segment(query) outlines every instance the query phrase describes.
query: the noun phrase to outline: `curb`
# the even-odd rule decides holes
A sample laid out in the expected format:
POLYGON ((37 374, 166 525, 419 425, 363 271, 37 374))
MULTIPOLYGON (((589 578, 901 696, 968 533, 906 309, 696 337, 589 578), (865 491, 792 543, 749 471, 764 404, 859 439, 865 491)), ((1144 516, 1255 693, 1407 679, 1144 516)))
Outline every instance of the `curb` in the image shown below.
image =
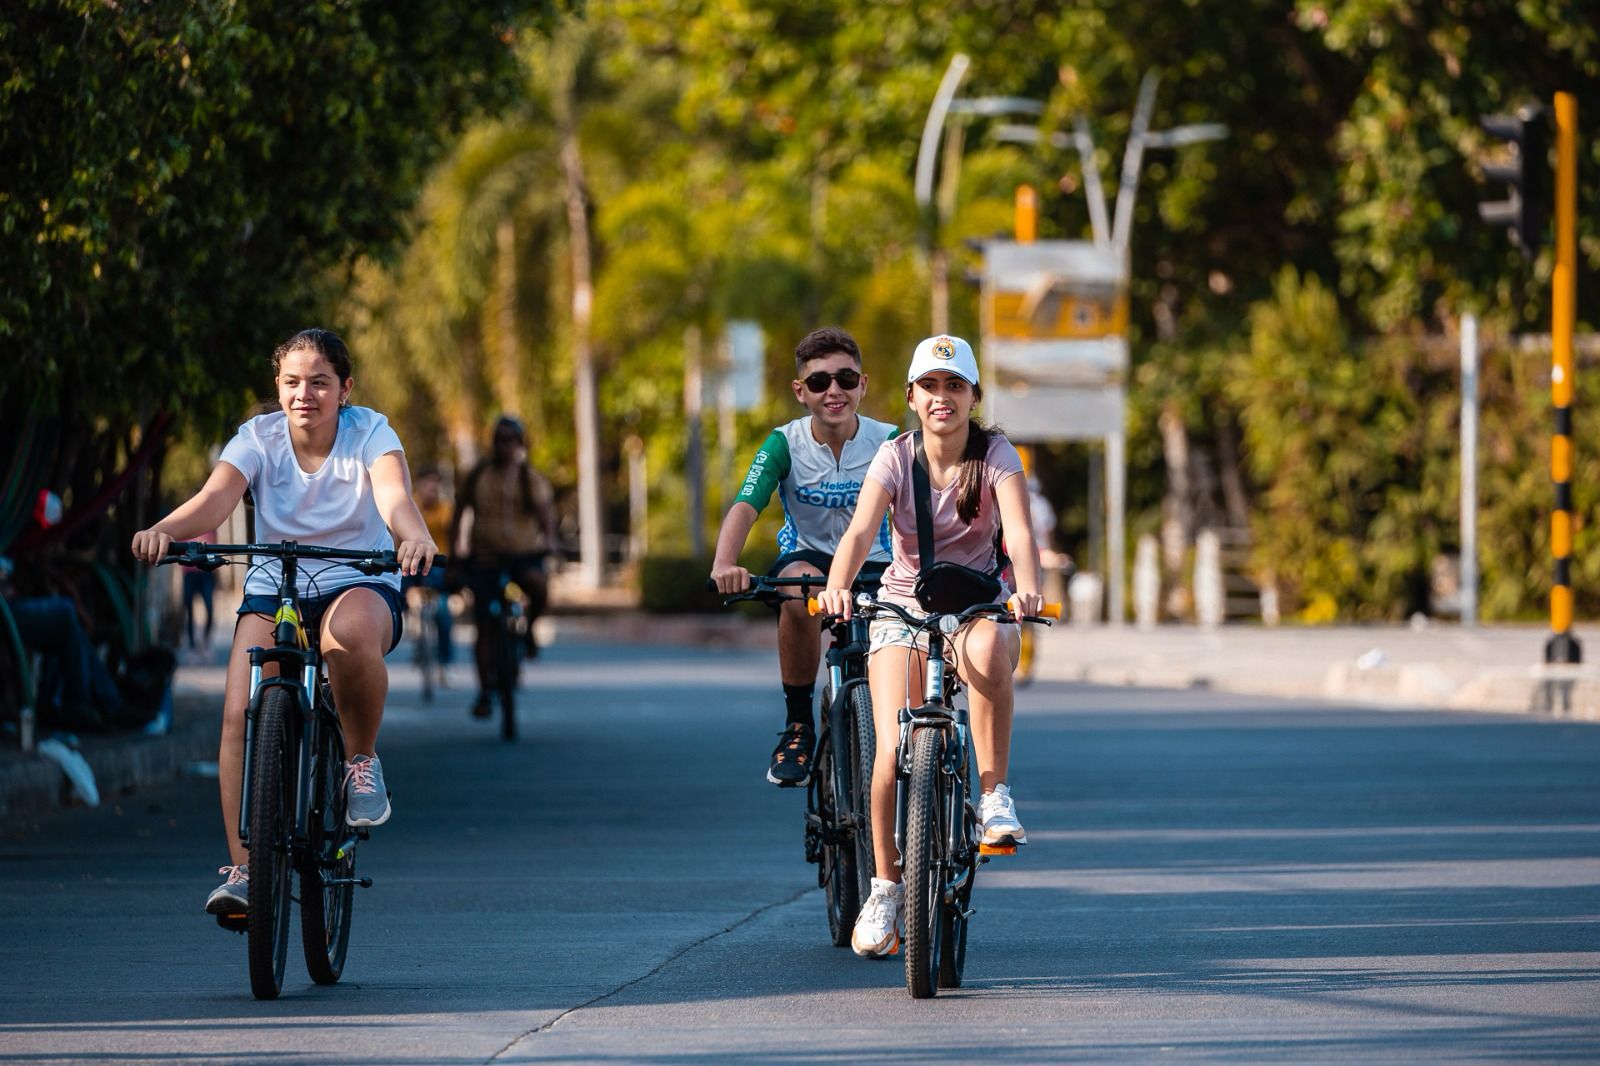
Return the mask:
MULTIPOLYGON (((220 720, 213 697, 182 693, 174 695, 174 725, 164 737, 133 734, 83 735, 77 748, 93 770, 102 805, 113 804, 132 789, 177 778, 192 761, 215 760, 220 739, 220 720)), ((81 803, 60 767, 39 754, 9 749, 0 760, 0 821, 12 825, 81 803)))

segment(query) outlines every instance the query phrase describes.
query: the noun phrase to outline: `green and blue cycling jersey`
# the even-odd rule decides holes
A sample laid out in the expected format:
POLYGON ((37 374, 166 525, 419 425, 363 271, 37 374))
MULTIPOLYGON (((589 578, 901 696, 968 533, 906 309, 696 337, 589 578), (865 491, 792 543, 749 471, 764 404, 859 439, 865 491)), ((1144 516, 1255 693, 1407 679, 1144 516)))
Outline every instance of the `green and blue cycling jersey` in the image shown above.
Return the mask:
MULTIPOLYGON (((759 449, 734 502, 745 502, 760 513, 777 491, 786 518, 777 538, 781 554, 807 549, 832 555, 852 519, 866 472, 881 445, 899 432, 896 426, 861 416, 856 434, 846 442, 837 461, 830 447, 816 439, 812 431, 812 417, 808 415, 774 429, 759 449)), ((887 563, 892 557, 887 517, 873 542, 867 561, 887 563)))

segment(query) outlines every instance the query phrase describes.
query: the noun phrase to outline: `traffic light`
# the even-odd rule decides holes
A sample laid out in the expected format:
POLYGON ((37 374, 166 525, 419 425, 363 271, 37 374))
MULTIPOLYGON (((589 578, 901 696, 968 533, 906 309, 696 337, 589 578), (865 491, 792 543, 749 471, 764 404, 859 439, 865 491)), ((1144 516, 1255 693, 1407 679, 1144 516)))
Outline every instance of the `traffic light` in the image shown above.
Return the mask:
POLYGON ((1544 238, 1544 204, 1547 194, 1547 130, 1544 109, 1535 105, 1525 105, 1511 115, 1495 115, 1482 118, 1479 123, 1489 133, 1512 144, 1513 154, 1504 163, 1485 163, 1482 168, 1487 179, 1504 183, 1508 190, 1507 199, 1479 204, 1480 216, 1488 223, 1509 228, 1512 239, 1529 259, 1536 256, 1544 238))

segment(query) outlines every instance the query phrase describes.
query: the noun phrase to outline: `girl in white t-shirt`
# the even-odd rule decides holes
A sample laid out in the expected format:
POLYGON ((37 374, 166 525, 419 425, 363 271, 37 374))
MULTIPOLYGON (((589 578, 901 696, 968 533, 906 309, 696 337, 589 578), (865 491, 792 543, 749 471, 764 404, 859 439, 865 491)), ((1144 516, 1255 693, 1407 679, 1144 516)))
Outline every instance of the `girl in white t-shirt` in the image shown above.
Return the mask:
MULTIPOLYGON (((133 555, 148 564, 161 559, 172 544, 217 528, 234 512, 248 488, 255 502, 257 543, 291 540, 357 550, 395 550, 404 575, 426 574, 437 551, 410 493, 410 476, 401 443, 383 415, 347 403, 353 384, 349 353, 337 334, 314 328, 297 333, 273 352, 272 362, 280 409, 242 424, 201 490, 155 525, 134 535, 133 555)), ((353 827, 383 824, 391 812, 375 747, 389 685, 384 656, 399 641, 401 610, 399 575, 368 578, 347 567, 331 567, 319 574, 309 565, 298 576, 306 624, 318 626, 349 755, 346 770, 347 820, 353 827)), ((219 870, 227 878, 206 900, 208 913, 242 913, 248 906, 248 855, 237 836, 249 674, 248 648, 270 645, 279 566, 275 560, 248 576, 227 672, 219 766, 221 802, 231 861, 219 870)))
MULTIPOLYGON (((1039 561, 1020 456, 1003 435, 970 417, 981 396, 978 368, 969 344, 960 338, 940 335, 919 343, 908 372, 907 402, 919 419, 930 481, 935 557, 990 572, 995 566, 995 534, 1002 531, 1018 588, 1008 601, 1017 613, 1036 616, 1042 608, 1039 561)), ((871 811, 876 870, 871 897, 863 904, 851 942, 858 955, 879 956, 896 952, 902 891, 894 844, 895 752, 899 711, 910 693, 922 692, 927 643, 898 619, 880 616, 872 623, 868 670, 877 745, 872 778, 871 811)), ((953 637, 955 669, 968 689, 971 731, 982 791, 979 809, 985 843, 1027 843, 1007 786, 1014 698, 1012 678, 1021 647, 1017 626, 984 619, 971 622, 953 637)), ((917 434, 903 434, 882 445, 867 474, 850 527, 841 539, 820 602, 824 612, 851 615, 851 584, 886 513, 892 508, 892 561, 881 582, 880 597, 922 615, 913 590, 921 566, 912 480, 917 434)))

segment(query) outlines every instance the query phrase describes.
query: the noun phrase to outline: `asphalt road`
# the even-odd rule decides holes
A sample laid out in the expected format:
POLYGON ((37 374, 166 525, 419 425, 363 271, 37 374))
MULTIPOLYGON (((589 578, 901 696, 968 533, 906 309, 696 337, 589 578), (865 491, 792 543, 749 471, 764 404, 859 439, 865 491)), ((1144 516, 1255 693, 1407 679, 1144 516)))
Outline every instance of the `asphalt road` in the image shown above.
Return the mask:
POLYGON ((223 857, 213 781, 196 777, 128 797, 118 807, 64 812, 0 836, 0 1063, 282 1063, 1111 1061, 1600 1061, 1600 725, 1477 714, 1378 710, 1225 695, 1039 684, 1022 693, 1013 779, 1031 845, 980 874, 965 988, 927 1003, 908 1000, 900 961, 866 962, 828 944, 821 895, 801 852, 801 795, 767 786, 762 772, 781 717, 771 654, 557 644, 532 669, 525 690, 534 706, 521 743, 508 747, 467 716, 460 688, 425 708, 401 663, 380 749, 397 810, 359 857, 376 886, 358 894, 346 980, 332 988, 313 987, 295 961, 282 999, 260 1003, 249 996, 243 942, 199 913, 223 857))

